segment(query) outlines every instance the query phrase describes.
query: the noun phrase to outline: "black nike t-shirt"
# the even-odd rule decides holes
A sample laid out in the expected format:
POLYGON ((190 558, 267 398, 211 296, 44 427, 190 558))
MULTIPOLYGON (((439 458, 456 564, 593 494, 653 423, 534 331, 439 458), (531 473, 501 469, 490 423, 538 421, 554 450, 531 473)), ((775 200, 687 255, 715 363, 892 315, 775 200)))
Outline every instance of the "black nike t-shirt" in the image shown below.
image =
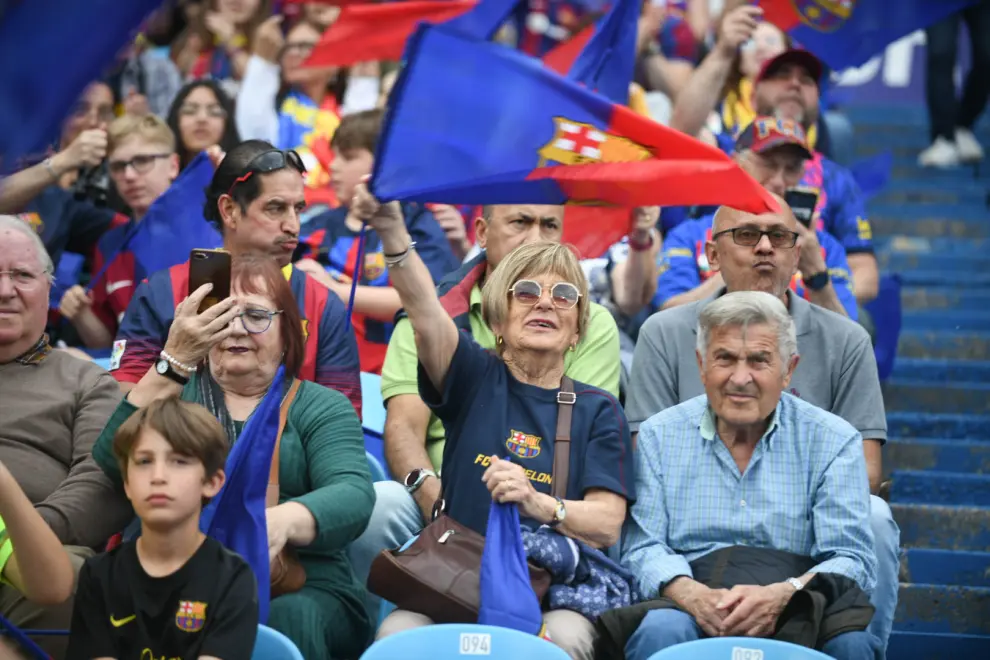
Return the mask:
POLYGON ((72 660, 89 660, 106 657, 122 660, 174 659, 193 660, 205 655, 227 660, 249 660, 252 654, 259 621, 256 579, 249 566, 242 558, 226 549, 215 539, 207 538, 195 554, 177 572, 158 578, 149 576, 140 565, 135 542, 126 543, 111 551, 88 559, 80 572, 75 600, 67 659, 72 660))

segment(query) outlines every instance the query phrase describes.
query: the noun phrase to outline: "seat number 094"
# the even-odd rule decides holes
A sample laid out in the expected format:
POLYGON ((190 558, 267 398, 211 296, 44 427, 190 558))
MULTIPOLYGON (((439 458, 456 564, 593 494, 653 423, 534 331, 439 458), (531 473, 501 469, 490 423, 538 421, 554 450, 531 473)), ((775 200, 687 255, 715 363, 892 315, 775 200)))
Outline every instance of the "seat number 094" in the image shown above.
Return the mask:
POLYGON ((491 635, 486 633, 461 633, 460 638, 459 651, 460 655, 491 655, 491 635))
POLYGON ((750 649, 738 647, 733 647, 732 652, 732 660, 764 660, 764 654, 762 650, 758 649, 750 649))

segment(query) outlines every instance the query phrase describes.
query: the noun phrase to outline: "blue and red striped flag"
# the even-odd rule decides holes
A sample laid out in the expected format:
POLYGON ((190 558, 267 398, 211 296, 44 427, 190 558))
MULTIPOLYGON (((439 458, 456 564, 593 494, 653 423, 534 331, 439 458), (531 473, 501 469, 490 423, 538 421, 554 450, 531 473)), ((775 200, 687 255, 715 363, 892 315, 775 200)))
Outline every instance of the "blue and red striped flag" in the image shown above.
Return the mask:
POLYGON ((458 204, 563 204, 567 202, 623 206, 725 204, 753 212, 778 209, 768 193, 719 150, 642 117, 625 107, 634 59, 639 0, 618 0, 597 27, 565 78, 532 58, 486 41, 512 4, 487 0, 462 16, 436 26, 419 26, 407 45, 404 68, 392 93, 371 182, 372 192, 381 199, 458 204))
POLYGON ((976 0, 898 0, 894 2, 880 2, 873 0, 758 0, 758 4, 764 9, 764 19, 779 27, 803 47, 812 52, 833 69, 838 70, 861 65, 893 42, 917 30, 922 29, 972 4, 976 0))

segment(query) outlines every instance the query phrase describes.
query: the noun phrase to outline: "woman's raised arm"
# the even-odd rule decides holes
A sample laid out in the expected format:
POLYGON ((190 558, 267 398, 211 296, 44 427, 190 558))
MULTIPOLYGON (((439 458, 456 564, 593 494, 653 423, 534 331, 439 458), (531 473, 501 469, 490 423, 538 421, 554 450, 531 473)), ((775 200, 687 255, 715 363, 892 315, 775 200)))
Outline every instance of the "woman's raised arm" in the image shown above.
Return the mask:
POLYGON ((442 391, 445 377, 458 344, 458 332, 456 326, 439 301, 432 278, 427 268, 415 251, 399 204, 395 202, 382 205, 371 195, 364 184, 357 186, 351 210, 370 225, 377 233, 381 241, 390 277, 390 284, 398 292, 404 310, 414 330, 419 359, 436 390, 442 391))

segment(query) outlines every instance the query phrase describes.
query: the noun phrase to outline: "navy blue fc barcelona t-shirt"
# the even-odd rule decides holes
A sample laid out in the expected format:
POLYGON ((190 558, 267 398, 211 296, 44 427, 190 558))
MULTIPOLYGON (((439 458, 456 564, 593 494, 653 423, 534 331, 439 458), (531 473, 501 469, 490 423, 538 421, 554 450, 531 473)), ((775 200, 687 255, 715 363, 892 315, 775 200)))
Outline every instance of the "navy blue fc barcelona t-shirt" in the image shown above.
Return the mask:
MULTIPOLYGON (((523 467, 537 491, 550 494, 551 488, 559 389, 550 390, 522 383, 512 376, 502 360, 462 333, 441 392, 437 391, 420 364, 418 378, 421 397, 442 421, 447 433, 442 466, 442 479, 448 515, 481 534, 485 533, 492 498, 481 478, 493 455, 511 460, 523 467)), ((616 399, 601 389, 575 382, 576 401, 572 416, 569 476, 565 499, 580 500, 589 489, 604 489, 622 496, 632 503, 635 497, 632 450, 628 424, 616 399)), ((523 524, 535 525, 537 521, 522 519, 523 524)))

